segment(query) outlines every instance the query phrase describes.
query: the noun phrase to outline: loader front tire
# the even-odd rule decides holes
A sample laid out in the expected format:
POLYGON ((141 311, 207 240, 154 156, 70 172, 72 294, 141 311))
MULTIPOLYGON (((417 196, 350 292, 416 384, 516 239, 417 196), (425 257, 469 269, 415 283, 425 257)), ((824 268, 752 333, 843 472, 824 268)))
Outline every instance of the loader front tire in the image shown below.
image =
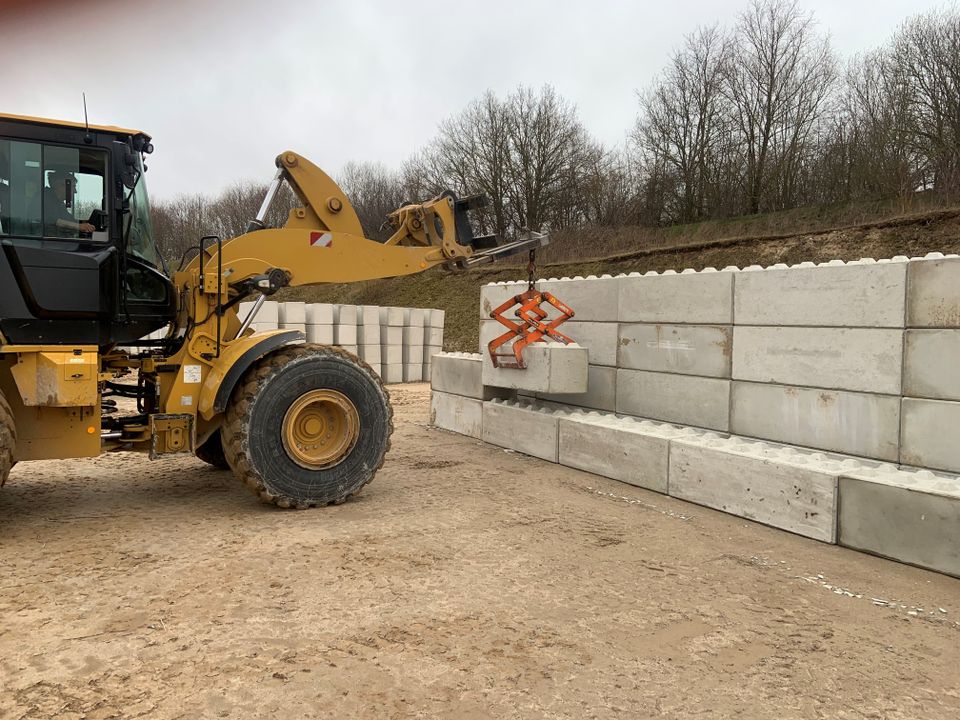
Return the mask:
POLYGON ((387 392, 377 375, 362 361, 338 347, 306 344, 280 349, 257 362, 239 382, 232 395, 221 432, 225 457, 232 470, 262 501, 282 507, 300 509, 343 502, 369 482, 382 465, 389 447, 392 430, 392 410, 387 392))
POLYGON ((16 446, 16 432, 14 418, 9 405, 1 392, 0 395, 0 488, 4 485, 12 468, 15 464, 14 453, 16 446))
POLYGON ((225 457, 220 429, 216 429, 209 438, 196 449, 196 453, 197 458, 210 465, 218 469, 229 471, 230 467, 225 457))

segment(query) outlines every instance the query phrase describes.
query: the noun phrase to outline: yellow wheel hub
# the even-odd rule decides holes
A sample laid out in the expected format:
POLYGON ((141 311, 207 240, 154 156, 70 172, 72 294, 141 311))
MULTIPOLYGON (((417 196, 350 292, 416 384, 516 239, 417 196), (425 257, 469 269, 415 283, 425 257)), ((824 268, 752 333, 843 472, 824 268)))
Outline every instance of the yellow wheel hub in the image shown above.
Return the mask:
POLYGON ((295 401, 286 412, 282 426, 283 445, 290 458, 305 469, 316 470, 332 466, 341 461, 353 447, 359 435, 360 425, 358 413, 353 403, 343 394, 335 390, 319 389, 307 392, 295 401))

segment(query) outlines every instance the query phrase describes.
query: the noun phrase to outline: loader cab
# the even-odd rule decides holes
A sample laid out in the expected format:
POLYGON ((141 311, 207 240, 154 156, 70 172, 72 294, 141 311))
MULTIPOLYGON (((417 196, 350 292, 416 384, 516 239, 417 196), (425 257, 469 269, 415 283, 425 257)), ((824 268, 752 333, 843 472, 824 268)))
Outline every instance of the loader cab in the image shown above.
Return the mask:
POLYGON ((138 131, 0 114, 0 333, 10 344, 88 344, 103 347, 136 340, 168 324, 175 316, 175 296, 152 234, 143 155, 153 149, 148 135, 138 131))

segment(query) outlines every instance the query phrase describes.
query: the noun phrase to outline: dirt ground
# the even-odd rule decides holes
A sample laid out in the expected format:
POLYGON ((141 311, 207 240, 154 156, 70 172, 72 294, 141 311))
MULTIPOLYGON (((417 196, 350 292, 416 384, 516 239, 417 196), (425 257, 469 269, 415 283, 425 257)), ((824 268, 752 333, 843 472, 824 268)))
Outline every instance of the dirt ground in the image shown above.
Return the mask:
POLYGON ((428 387, 393 386, 398 428, 386 467, 357 499, 338 507, 296 513, 263 506, 229 475, 189 458, 154 463, 129 453, 92 460, 18 464, 0 498, 0 717, 7 718, 355 718, 638 718, 644 717, 835 718, 958 718, 960 712, 960 581, 799 537, 591 475, 511 453, 427 426, 428 387))

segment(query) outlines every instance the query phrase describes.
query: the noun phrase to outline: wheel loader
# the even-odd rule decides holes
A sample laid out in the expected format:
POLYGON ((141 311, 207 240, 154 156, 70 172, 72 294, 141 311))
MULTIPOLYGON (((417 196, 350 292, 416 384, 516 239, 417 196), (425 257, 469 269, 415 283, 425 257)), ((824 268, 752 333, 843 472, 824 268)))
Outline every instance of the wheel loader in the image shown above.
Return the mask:
POLYGON ((139 130, 0 114, 0 485, 16 462, 42 459, 88 457, 111 451, 138 451, 154 459, 188 453, 231 471, 264 501, 281 507, 302 508, 341 503, 369 482, 383 463, 392 430, 392 411, 386 389, 366 363, 339 347, 304 343, 303 333, 293 330, 254 332, 250 327, 265 298, 286 287, 351 282, 415 274, 437 266, 455 271, 545 244, 546 235, 528 231, 510 243, 494 236, 474 236, 468 212, 483 205, 482 195, 459 199, 448 192, 423 203, 404 205, 387 216, 393 235, 383 243, 367 239, 349 199, 329 176, 296 152, 282 152, 260 210, 240 237, 200 237, 178 267, 169 273, 152 234, 144 159, 153 149, 151 136, 139 130), (285 182, 299 201, 281 227, 268 227, 269 210, 285 182), (253 301, 252 310, 239 317, 239 303, 253 301), (162 340, 144 340, 145 336, 167 328, 162 340))

